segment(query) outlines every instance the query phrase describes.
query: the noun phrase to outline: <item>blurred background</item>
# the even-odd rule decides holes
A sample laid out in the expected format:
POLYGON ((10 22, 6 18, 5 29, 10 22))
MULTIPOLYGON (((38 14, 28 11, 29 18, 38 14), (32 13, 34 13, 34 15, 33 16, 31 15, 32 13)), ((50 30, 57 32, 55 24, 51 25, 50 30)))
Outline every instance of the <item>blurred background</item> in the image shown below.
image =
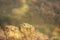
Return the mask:
POLYGON ((19 28, 20 24, 25 23, 27 23, 33 25, 36 29, 38 31, 44 33, 42 34, 46 34, 50 37, 58 36, 57 37, 57 39, 60 38, 60 0, 0 0, 0 25, 3 25, 4 22, 6 22, 11 25, 18 26, 19 28))

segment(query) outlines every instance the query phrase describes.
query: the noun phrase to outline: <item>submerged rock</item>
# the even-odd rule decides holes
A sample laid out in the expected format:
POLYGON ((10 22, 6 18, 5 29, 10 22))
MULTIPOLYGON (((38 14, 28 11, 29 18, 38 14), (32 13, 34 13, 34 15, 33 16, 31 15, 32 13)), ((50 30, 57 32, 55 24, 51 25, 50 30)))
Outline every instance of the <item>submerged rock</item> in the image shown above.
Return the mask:
POLYGON ((1 28, 0 31, 1 31, 0 34, 0 39, 2 36, 2 40, 6 40, 4 39, 9 40, 47 40, 48 38, 48 36, 43 34, 44 33, 37 32, 34 27, 34 26, 31 25, 27 23, 24 23, 19 26, 21 27, 17 27, 12 25, 5 25, 4 28, 4 32, 1 28), (20 29, 19 30, 19 28, 20 28, 20 29), (4 35, 5 35, 5 36, 4 37, 4 35))

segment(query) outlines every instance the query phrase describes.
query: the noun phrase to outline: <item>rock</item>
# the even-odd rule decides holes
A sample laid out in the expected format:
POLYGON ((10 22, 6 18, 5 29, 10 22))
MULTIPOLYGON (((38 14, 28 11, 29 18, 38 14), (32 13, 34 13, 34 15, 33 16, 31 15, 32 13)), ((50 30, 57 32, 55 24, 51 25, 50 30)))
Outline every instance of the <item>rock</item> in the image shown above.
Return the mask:
POLYGON ((20 39, 21 38, 21 34, 18 27, 12 26, 13 25, 9 25, 5 26, 5 33, 7 37, 7 39, 11 38, 20 39))
POLYGON ((6 36, 3 30, 0 28, 0 40, 6 40, 6 36))
POLYGON ((21 26, 21 30, 22 34, 26 37, 26 40, 48 40, 49 39, 48 36, 43 34, 44 33, 37 32, 35 28, 33 28, 35 27, 27 23, 25 23, 21 24, 20 28, 21 26))
POLYGON ((48 36, 43 34, 44 33, 37 32, 35 28, 33 28, 35 27, 27 23, 24 23, 20 25, 20 26, 20 30, 19 27, 18 27, 11 25, 5 25, 4 28, 4 32, 1 28, 0 31, 1 31, 0 34, 0 39, 2 40, 6 39, 7 40, 48 40, 48 36))

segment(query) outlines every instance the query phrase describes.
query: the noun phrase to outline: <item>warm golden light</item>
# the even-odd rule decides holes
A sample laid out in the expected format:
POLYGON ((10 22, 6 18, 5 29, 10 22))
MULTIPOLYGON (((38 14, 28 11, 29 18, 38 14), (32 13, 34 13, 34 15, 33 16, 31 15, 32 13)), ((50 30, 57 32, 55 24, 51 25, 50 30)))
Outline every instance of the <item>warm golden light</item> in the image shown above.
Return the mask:
POLYGON ((25 2, 28 0, 22 0, 22 6, 19 8, 15 8, 11 11, 15 14, 24 15, 27 11, 28 13, 29 8, 28 4, 25 2))

